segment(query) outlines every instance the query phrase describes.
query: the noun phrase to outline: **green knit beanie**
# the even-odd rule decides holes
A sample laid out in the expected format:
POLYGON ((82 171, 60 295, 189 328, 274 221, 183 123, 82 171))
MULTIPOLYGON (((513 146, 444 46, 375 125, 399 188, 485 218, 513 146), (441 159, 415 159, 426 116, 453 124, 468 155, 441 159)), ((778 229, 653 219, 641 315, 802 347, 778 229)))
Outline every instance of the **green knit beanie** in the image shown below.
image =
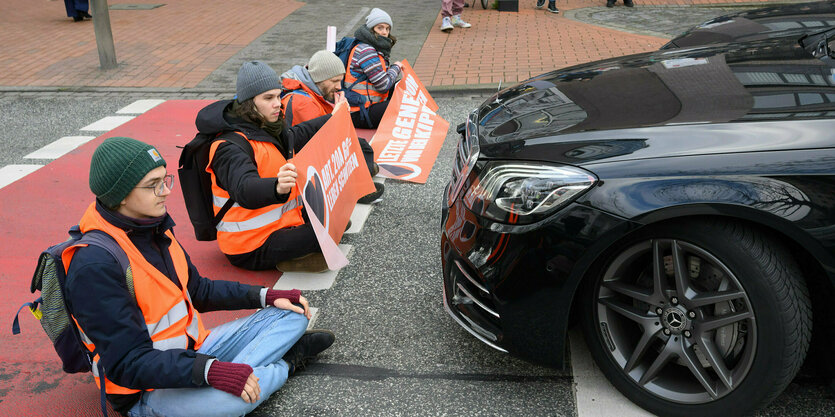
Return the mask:
POLYGON ((166 166, 166 162, 158 151, 152 146, 132 138, 122 137, 113 137, 107 139, 97 147, 92 157, 89 178, 89 185, 91 190, 105 206, 111 209, 115 209, 147 173, 159 166, 166 166))

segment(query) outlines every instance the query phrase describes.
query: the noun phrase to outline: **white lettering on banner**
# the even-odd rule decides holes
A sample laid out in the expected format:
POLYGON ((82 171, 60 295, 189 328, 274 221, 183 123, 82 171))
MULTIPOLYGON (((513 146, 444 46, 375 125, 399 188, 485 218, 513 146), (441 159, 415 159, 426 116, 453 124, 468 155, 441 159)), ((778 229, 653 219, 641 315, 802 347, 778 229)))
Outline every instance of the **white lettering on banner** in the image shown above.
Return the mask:
POLYGON ((404 151, 409 142, 408 140, 390 140, 385 147, 378 157, 377 162, 396 162, 400 159, 400 154, 404 151))
POLYGON ((406 95, 411 96, 415 96, 417 92, 418 88, 417 82, 411 74, 408 74, 408 75, 405 80, 405 87, 406 85, 405 91, 406 95))
POLYGON ((359 160, 356 153, 351 151, 351 138, 347 137, 334 151, 322 171, 329 170, 330 174, 328 183, 324 185, 325 191, 325 200, 328 211, 332 210, 342 190, 353 172, 359 165, 359 160), (333 172, 336 172, 335 178, 333 172))
POLYGON ((410 75, 406 80, 406 87, 392 133, 393 137, 401 140, 390 140, 378 157, 377 162, 414 162, 418 161, 430 138, 435 121, 436 113, 426 106, 427 99, 421 90, 417 90, 417 83, 410 75))

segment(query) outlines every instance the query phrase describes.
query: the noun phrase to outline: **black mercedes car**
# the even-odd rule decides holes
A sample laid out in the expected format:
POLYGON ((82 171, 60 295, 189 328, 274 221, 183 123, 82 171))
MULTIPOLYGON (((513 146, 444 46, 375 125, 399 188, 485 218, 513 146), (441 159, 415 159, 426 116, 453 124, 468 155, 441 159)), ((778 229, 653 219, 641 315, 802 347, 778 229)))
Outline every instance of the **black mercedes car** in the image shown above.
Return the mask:
POLYGON ((445 308, 454 320, 475 337, 498 350, 539 363, 560 367, 565 361, 567 328, 576 321, 582 328, 590 352, 611 383, 639 406, 662 416, 739 415, 765 405, 783 391, 806 360, 814 361, 814 369, 831 369, 835 297, 835 66, 829 48, 830 32, 798 39, 782 38, 634 55, 576 66, 544 74, 498 92, 471 113, 462 127, 453 172, 444 196, 441 244, 445 308))
POLYGON ((776 5, 754 10, 746 10, 714 18, 688 30, 664 45, 661 49, 698 46, 711 44, 768 39, 783 37, 792 37, 796 39, 806 34, 816 33, 835 27, 835 0, 805 3, 776 5))

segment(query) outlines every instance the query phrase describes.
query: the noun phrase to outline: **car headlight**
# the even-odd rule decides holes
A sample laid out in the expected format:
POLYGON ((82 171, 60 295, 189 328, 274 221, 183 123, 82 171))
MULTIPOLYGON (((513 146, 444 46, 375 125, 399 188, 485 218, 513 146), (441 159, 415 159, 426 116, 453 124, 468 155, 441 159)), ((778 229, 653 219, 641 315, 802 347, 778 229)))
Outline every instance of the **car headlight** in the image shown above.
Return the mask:
POLYGON ((519 162, 489 162, 480 172, 478 177, 468 189, 463 199, 464 204, 472 211, 498 221, 514 224, 525 224, 540 220, 574 199, 580 194, 594 185, 597 179, 588 172, 579 168, 568 166, 558 166, 519 162))

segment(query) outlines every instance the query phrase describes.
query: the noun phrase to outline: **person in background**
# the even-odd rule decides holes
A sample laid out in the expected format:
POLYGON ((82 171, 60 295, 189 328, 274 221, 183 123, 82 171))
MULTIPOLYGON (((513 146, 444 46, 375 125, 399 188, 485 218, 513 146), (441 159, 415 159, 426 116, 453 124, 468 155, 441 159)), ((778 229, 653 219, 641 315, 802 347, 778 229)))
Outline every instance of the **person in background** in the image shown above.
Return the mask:
MULTIPOLYGON (((629 7, 634 7, 634 5, 633 0, 623 0, 624 6, 629 7)), ((607 0, 606 7, 611 8, 615 6, 616 0, 607 0)))
POLYGON ((442 0, 441 13, 442 21, 440 29, 445 32, 451 32, 455 27, 470 28, 472 25, 461 18, 461 13, 463 10, 465 2, 464 0, 442 0))
POLYGON ((308 302, 298 290, 281 291, 229 281, 215 281, 202 277, 173 233, 174 222, 167 212, 166 201, 171 192, 174 176, 167 173, 166 162, 153 146, 131 138, 115 137, 106 139, 95 151, 90 164, 89 185, 97 200, 86 209, 79 223, 82 233, 97 230, 107 233, 124 251, 130 263, 129 273, 104 247, 82 245, 69 247, 63 255, 67 269, 66 300, 79 327, 81 340, 89 351, 98 353, 93 359, 93 374, 97 385, 104 384, 107 399, 118 413, 134 417, 167 416, 219 416, 242 415, 251 411, 281 387, 297 369, 333 343, 334 334, 326 330, 305 331, 310 315, 308 302), (212 311, 262 308, 258 312, 209 330, 205 329, 201 313, 212 311))
MULTIPOLYGON (((548 0, 549 5, 548 3, 547 11, 551 12, 552 13, 559 13, 559 9, 557 8, 555 4, 555 0, 548 0)), ((545 4, 545 0, 537 0, 536 7, 537 9, 541 9, 544 5, 545 4)), ((630 1, 631 3, 631 0, 627 0, 625 1, 630 1)), ((612 0, 607 0, 610 1, 614 1, 612 0)))
POLYGON ((77 22, 81 21, 85 18, 92 18, 88 11, 89 11, 89 4, 88 0, 64 0, 67 16, 73 18, 73 22, 77 22))

